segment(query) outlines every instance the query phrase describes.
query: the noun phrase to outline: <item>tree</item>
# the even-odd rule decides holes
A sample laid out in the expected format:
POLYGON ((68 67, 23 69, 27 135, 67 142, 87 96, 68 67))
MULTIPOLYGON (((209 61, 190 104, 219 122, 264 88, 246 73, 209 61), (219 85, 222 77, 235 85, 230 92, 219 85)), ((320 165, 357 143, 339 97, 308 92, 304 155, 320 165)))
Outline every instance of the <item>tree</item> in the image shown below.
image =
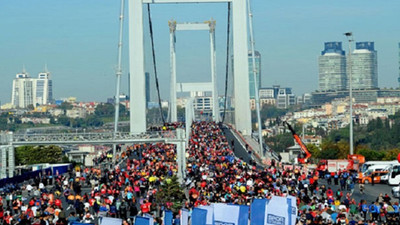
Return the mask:
POLYGON ((307 144, 306 146, 309 152, 311 153, 312 157, 312 158, 319 159, 320 159, 321 155, 321 151, 316 145, 312 144, 307 144))
POLYGON ((65 111, 73 108, 72 104, 67 102, 62 102, 60 106, 58 107, 61 109, 65 111))
POLYGON ((322 159, 337 159, 339 154, 339 150, 337 145, 333 142, 328 140, 324 140, 321 145, 321 149, 322 149, 320 154, 322 159))
POLYGON ((270 137, 266 137, 265 139, 265 143, 266 141, 267 145, 271 146, 272 149, 278 152, 280 152, 284 151, 289 147, 294 145, 294 141, 293 137, 291 133, 287 132, 287 133, 280 134, 276 136, 270 137))
POLYGON ((106 116, 104 117, 114 116, 114 112, 115 110, 114 105, 113 105, 109 103, 98 104, 95 110, 95 115, 100 116, 106 116))
POLYGON ((166 203, 172 203, 172 206, 171 211, 175 212, 176 214, 182 208, 183 204, 186 199, 185 195, 178 181, 177 175, 166 179, 161 186, 156 194, 156 201, 159 206, 166 206, 166 203))
POLYGON ((357 152, 357 154, 360 154, 364 156, 367 162, 368 161, 378 161, 382 160, 385 155, 385 153, 380 151, 373 150, 366 148, 367 149, 362 149, 357 152))
POLYGON ((392 160, 397 160, 397 157, 400 153, 400 148, 396 148, 392 149, 386 152, 384 158, 383 156, 383 160, 389 161, 392 160))
POLYGON ((66 126, 70 126, 71 124, 71 122, 69 118, 65 116, 60 116, 57 120, 59 124, 66 126))
POLYGON ((25 146, 17 147, 15 150, 15 160, 17 165, 22 164, 22 165, 26 165, 42 163, 56 163, 61 161, 62 157, 62 149, 58 146, 51 145, 49 146, 25 146))

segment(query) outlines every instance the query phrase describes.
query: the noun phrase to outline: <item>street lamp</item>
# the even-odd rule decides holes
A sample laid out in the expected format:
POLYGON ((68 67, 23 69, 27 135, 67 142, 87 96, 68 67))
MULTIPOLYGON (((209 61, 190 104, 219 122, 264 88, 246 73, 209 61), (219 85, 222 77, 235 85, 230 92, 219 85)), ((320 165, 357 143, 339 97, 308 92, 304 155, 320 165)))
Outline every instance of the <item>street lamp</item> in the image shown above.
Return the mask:
POLYGON ((353 115, 352 88, 352 70, 351 51, 351 42, 354 42, 352 32, 347 32, 343 34, 347 37, 348 41, 348 62, 348 67, 349 85, 349 104, 350 124, 350 155, 354 154, 353 135, 353 115))

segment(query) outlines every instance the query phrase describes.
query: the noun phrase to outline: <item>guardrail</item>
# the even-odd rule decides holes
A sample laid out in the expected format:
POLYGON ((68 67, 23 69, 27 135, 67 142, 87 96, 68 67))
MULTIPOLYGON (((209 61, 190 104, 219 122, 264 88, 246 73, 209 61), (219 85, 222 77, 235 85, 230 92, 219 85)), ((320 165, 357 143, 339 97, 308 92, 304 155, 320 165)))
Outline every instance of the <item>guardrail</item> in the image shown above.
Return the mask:
MULTIPOLYGON (((266 152, 270 154, 270 156, 276 160, 279 160, 279 154, 277 153, 272 149, 265 143, 263 145, 264 152, 266 152)), ((253 139, 254 140, 258 143, 259 141, 258 137, 257 137, 252 134, 251 136, 253 139)))
POLYGON ((176 139, 176 131, 154 131, 150 132, 136 134, 132 134, 128 132, 118 132, 114 137, 114 133, 110 132, 94 133, 64 133, 42 134, 14 134, 11 132, 4 132, 0 133, 0 144, 5 145, 11 144, 12 145, 21 145, 24 143, 29 144, 54 143, 58 144, 59 143, 94 143, 107 142, 112 143, 121 141, 122 142, 133 140, 144 142, 147 140, 150 141, 164 141, 167 139, 176 139))

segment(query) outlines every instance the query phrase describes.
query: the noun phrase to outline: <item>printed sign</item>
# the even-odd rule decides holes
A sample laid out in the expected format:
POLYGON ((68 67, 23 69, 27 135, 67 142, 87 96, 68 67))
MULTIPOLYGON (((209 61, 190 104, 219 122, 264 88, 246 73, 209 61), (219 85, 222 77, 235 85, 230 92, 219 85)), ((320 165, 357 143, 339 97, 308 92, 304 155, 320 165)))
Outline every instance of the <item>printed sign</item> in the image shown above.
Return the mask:
POLYGON ((285 225, 285 217, 279 216, 272 214, 268 214, 267 217, 267 222, 268 224, 277 225, 285 225))

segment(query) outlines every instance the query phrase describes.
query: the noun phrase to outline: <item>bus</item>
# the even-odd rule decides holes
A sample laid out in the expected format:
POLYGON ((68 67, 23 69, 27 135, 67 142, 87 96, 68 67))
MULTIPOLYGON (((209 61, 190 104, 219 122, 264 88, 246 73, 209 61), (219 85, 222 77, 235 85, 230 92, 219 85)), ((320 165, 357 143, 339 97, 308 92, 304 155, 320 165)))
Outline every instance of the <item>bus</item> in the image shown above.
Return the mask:
POLYGON ((390 166, 395 165, 400 163, 396 160, 392 161, 368 161, 363 164, 360 168, 360 171, 358 172, 365 173, 369 168, 369 167, 377 165, 386 166, 390 166))

